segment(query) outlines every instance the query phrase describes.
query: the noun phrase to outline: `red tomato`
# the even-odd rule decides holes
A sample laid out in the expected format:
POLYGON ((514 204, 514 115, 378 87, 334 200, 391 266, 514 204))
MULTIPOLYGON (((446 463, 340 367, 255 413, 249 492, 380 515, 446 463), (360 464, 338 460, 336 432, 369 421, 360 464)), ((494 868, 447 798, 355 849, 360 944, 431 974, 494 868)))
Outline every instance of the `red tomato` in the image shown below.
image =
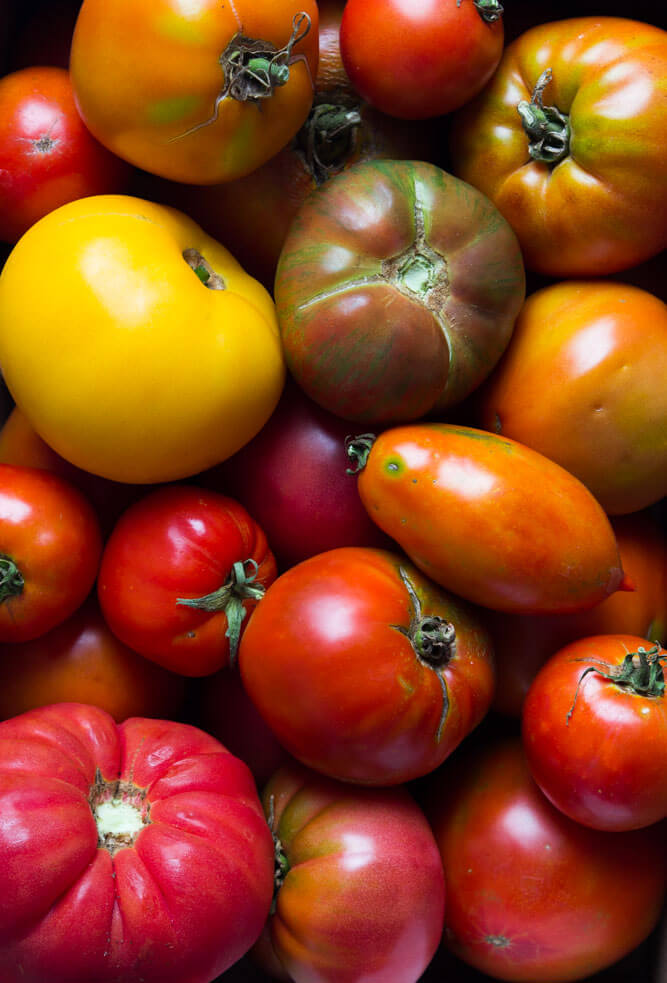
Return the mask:
POLYGON ((419 977, 436 950, 442 932, 445 889, 443 872, 434 838, 424 814, 404 789, 358 789, 325 778, 295 766, 278 771, 263 792, 264 808, 274 833, 277 862, 275 909, 267 926, 274 953, 295 983, 411 983, 419 977))
POLYGON ((27 642, 7 644, 0 647, 0 718, 5 719, 37 707, 59 702, 76 702, 92 704, 105 710, 119 722, 131 716, 172 717, 178 713, 185 698, 185 681, 183 677, 170 673, 134 652, 116 638, 106 624, 93 596, 63 622, 38 638, 27 642))
POLYGON ((667 651, 651 641, 632 635, 616 634, 585 637, 566 646, 553 655, 534 678, 523 705, 522 732, 527 761, 535 781, 553 804, 573 820, 596 829, 619 831, 647 826, 667 817, 667 704, 664 675, 667 651))
POLYGON ((30 226, 43 216, 69 201, 92 195, 123 192, 129 183, 130 167, 96 141, 82 122, 75 105, 67 69, 53 66, 21 69, 0 79, 0 238, 15 243, 30 226))
POLYGON ((38 469, 0 464, 0 641, 16 642, 36 638, 64 620, 80 606, 94 585, 102 549, 101 535, 97 518, 92 507, 79 491, 60 477, 38 469))
POLYGON ((131 648, 168 669, 189 676, 208 675, 234 660, 247 615, 276 576, 275 560, 263 532, 240 503, 225 496, 191 485, 173 485, 157 488, 129 507, 117 522, 104 548, 98 580, 98 594, 104 617, 115 634, 131 648))
POLYGON ((461 959, 496 979, 530 983, 553 983, 583 979, 620 959, 647 937, 659 919, 665 892, 665 831, 662 827, 618 833, 595 831, 574 822, 552 806, 531 779, 519 741, 514 739, 451 761, 434 776, 431 804, 427 809, 440 850, 446 876, 447 894, 444 942, 461 959))
POLYGON ((504 35, 501 17, 504 8, 495 0, 432 0, 348 0, 341 23, 340 42, 344 66, 352 82, 364 98, 383 112, 397 117, 421 119, 451 112, 476 95, 492 75, 502 55, 504 35))
POLYGON ((480 430, 450 424, 418 423, 386 430, 374 442, 366 434, 348 446, 360 467, 359 492, 372 519, 405 550, 415 564, 428 576, 447 589, 487 608, 525 614, 585 610, 618 590, 633 588, 624 578, 616 541, 609 520, 595 499, 577 479, 555 463, 515 441, 480 430))
POLYGON ((192 725, 134 717, 117 726, 106 712, 88 705, 67 703, 41 708, 0 723, 0 875, 4 884, 0 901, 0 975, 5 983, 69 983, 73 980, 121 980, 125 983, 208 983, 243 955, 258 937, 272 901, 273 846, 249 769, 214 739, 192 725))
POLYGON ((282 745, 302 763, 340 780, 372 785, 392 785, 423 775, 439 765, 483 717, 490 704, 494 680, 491 648, 475 614, 467 605, 437 588, 399 555, 384 551, 349 547, 321 553, 286 571, 271 585, 254 612, 240 643, 239 666, 246 691, 282 745))
POLYGON ((280 565, 284 569, 320 552, 343 546, 390 547, 391 542, 370 519, 360 500, 354 477, 346 473, 348 461, 345 446, 349 425, 316 405, 295 384, 288 384, 273 415, 257 436, 226 462, 201 477, 204 482, 229 493, 243 503, 264 530, 280 565))

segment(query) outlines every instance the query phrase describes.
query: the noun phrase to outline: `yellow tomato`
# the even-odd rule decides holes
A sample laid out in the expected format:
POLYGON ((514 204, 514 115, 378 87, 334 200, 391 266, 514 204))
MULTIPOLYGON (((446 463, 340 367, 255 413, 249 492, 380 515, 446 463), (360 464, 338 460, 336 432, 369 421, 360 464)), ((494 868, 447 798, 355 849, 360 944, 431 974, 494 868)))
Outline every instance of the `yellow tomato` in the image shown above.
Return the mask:
POLYGON ((160 482, 193 475, 232 455, 261 429, 276 405, 283 386, 285 369, 273 301, 265 288, 247 274, 229 252, 179 211, 129 196, 111 195, 76 200, 50 213, 32 227, 15 246, 0 277, 0 366, 12 396, 38 434, 61 456, 81 468, 107 478, 127 482, 160 482))

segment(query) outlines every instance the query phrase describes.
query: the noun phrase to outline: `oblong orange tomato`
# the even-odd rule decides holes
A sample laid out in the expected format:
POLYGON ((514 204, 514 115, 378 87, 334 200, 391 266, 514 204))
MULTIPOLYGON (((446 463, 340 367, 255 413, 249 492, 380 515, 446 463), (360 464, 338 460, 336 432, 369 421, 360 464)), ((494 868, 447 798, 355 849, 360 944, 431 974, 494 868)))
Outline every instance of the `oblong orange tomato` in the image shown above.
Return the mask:
POLYGON ((402 547, 417 567, 449 591, 488 608, 523 613, 578 610, 591 607, 618 589, 632 589, 623 574, 617 543, 610 522, 598 502, 578 479, 553 462, 518 442, 481 430, 442 423, 419 423, 388 429, 372 442, 369 434, 349 442, 348 452, 362 467, 357 484, 363 503, 373 520, 402 547))

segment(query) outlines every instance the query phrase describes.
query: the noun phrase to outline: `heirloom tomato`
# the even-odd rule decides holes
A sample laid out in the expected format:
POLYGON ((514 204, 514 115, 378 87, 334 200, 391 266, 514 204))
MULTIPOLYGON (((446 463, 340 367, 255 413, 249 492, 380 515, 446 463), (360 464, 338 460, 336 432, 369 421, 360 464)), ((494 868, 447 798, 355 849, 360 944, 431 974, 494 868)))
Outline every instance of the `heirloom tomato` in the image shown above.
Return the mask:
POLYGON ((433 164, 416 161, 374 160, 358 163, 330 179, 307 198, 294 219, 281 253, 275 280, 275 298, 287 363, 292 375, 308 395, 326 409, 346 419, 374 423, 403 422, 458 403, 488 376, 506 347, 525 294, 524 269, 516 236, 489 199, 433 164))
POLYGON ((333 778, 368 785, 393 785, 424 775, 443 761, 484 716, 491 702, 494 680, 491 646, 475 612, 467 604, 441 590, 398 553, 365 548, 344 547, 316 555, 287 570, 269 588, 255 610, 239 644, 239 663, 242 679, 249 696, 282 745, 299 761, 333 778))
POLYGON ((208 184, 235 178, 254 170, 284 147, 306 119, 311 105, 318 58, 318 9, 315 0, 273 0, 269 3, 241 0, 231 3, 209 0, 186 3, 161 0, 83 0, 72 40, 70 68, 77 104, 86 125, 101 142, 119 156, 149 172, 187 183, 208 184))
POLYGON ((97 583, 99 600, 106 620, 113 632, 128 646, 166 668, 188 676, 207 675, 234 661, 247 616, 276 575, 276 563, 263 531, 240 503, 223 495, 191 485, 168 485, 152 491, 127 509, 115 525, 105 545, 97 583))
POLYGON ((261 799, 274 836, 276 853, 275 906, 267 926, 268 942, 278 960, 295 983, 415 983, 436 951, 441 936, 445 898, 444 874, 434 837, 424 814, 405 789, 360 789, 328 779, 296 765, 280 769, 266 785, 261 799))
POLYGON ((93 587, 97 573, 102 549, 102 541, 98 519, 91 505, 78 490, 60 477, 38 469, 0 464, 0 641, 19 642, 38 637, 64 620, 81 605, 93 587))
POLYGON ((637 512, 667 495, 667 389, 663 384, 667 374, 667 306, 657 297, 643 289, 611 281, 567 281, 547 286, 528 297, 518 317, 508 349, 480 394, 479 425, 522 442, 562 465, 588 487, 608 514, 637 512))
POLYGON ((59 702, 76 702, 92 704, 105 710, 119 722, 130 716, 171 717, 179 712, 185 698, 185 680, 137 654, 117 639, 105 623, 94 595, 67 619, 38 638, 25 642, 0 645, 0 717, 4 719, 37 707, 59 702))
POLYGON ((552 806, 532 780, 518 739, 509 739, 496 746, 481 748, 448 763, 434 775, 427 812, 439 847, 446 875, 447 900, 443 941, 460 959, 496 979, 527 983, 565 983, 586 978, 619 960, 642 942, 658 923, 664 898, 666 871, 664 826, 616 833, 592 830, 572 821, 552 806))
POLYGON ((667 662, 667 650, 648 639, 621 633, 584 637, 560 649, 545 664, 534 679, 523 704, 522 733, 527 762, 534 780, 554 806, 577 822, 593 828, 615 832, 652 825, 667 817, 667 700, 665 696, 664 666, 667 662))
POLYGON ((408 119, 422 119, 448 113, 456 109, 476 95, 492 75, 502 55, 504 36, 502 18, 503 8, 497 0, 423 0, 415 3, 403 0, 347 0, 341 24, 340 40, 343 63, 352 82, 364 99, 387 114, 408 119))
POLYGON ((444 588, 485 607, 524 614, 574 611, 591 607, 619 589, 634 589, 623 573, 617 544, 610 522, 601 507, 580 481, 549 459, 515 441, 484 431, 451 424, 418 423, 386 430, 375 439, 368 433, 348 442, 348 451, 360 470, 358 485, 362 501, 373 520, 402 547, 415 565, 444 588))
POLYGON ((67 70, 59 67, 34 67, 16 71, 0 79, 0 238, 13 243, 33 224, 44 215, 65 203, 84 196, 125 191, 130 177, 130 167, 97 142, 85 127, 77 111, 67 70))
POLYGON ((531 27, 508 45, 493 78, 476 98, 458 111, 451 132, 451 152, 454 173, 481 190, 495 203, 519 237, 527 269, 552 276, 596 276, 627 269, 660 252, 667 244, 667 184, 664 179, 666 143, 664 79, 667 73, 667 33, 656 26, 624 17, 572 17, 531 27))
POLYGON ((0 975, 4 983, 66 983, 94 980, 98 983, 208 983, 239 959, 255 943, 270 909, 273 874, 273 843, 249 769, 212 737, 192 725, 135 717, 118 724, 104 710, 84 704, 63 703, 40 708, 0 723, 0 873, 4 885, 0 901, 0 975))
POLYGON ((231 254, 179 211, 129 196, 107 195, 89 197, 62 206, 33 225, 12 250, 0 277, 0 361, 9 391, 35 430, 57 452, 78 467, 110 479, 133 483, 155 483, 190 476, 225 459, 256 434, 273 411, 282 390, 285 370, 273 301, 265 288, 246 274, 231 254), (39 273, 40 290, 33 286, 39 273))

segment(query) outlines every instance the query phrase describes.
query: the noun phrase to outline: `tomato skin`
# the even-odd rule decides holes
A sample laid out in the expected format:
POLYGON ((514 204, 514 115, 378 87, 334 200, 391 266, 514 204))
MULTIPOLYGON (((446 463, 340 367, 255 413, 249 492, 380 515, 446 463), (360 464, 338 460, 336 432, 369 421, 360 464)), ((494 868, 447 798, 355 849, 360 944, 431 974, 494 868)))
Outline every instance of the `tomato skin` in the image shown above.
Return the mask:
POLYGON ((243 0, 221 5, 217 0, 201 0, 193 5, 176 4, 169 0, 119 0, 110 6, 105 0, 84 0, 75 26, 70 59, 70 71, 78 108, 90 131, 115 154, 151 173, 186 183, 210 184, 239 177, 264 163, 288 142, 307 117, 312 101, 318 54, 318 9, 314 0, 283 0, 261 5, 243 0), (273 86, 268 98, 242 100, 231 93, 219 102, 215 120, 215 103, 232 77, 232 66, 223 67, 220 58, 236 35, 270 44, 274 51, 283 49, 292 40, 293 46, 283 62, 290 74, 285 84, 273 86))
POLYGON ((267 923, 274 952, 295 983, 359 983, 371 979, 376 983, 405 983, 418 979, 433 955, 441 937, 445 896, 444 876, 435 841, 424 814, 405 789, 359 789, 326 778, 294 765, 279 770, 263 790, 263 804, 290 868, 276 894, 276 910, 267 923))
POLYGON ((459 958, 492 977, 522 983, 564 983, 585 978, 614 963, 642 942, 658 922, 664 897, 666 873, 663 826, 614 834, 589 829, 569 819, 548 803, 530 776, 519 739, 512 739, 449 762, 435 776, 427 812, 439 847, 446 875, 447 897, 444 942, 459 958))
POLYGON ((340 35, 341 53, 346 71, 363 98, 387 114, 408 119, 423 119, 451 112, 475 96, 491 77, 502 55, 504 36, 502 18, 487 24, 472 2, 461 3, 456 0, 423 0, 418 4, 409 4, 399 0, 348 0, 343 15, 340 35))
POLYGON ((207 983, 242 956, 258 937, 272 898, 273 845, 249 770, 214 739, 195 727, 169 721, 132 718, 118 725, 102 709, 70 702, 38 709, 0 723, 0 868, 7 885, 2 897, 0 968, 5 983, 69 983, 72 979, 122 980, 126 983, 207 983), (102 840, 102 805, 114 794, 140 814, 140 827, 122 847, 111 833, 102 840), (17 838, 14 817, 20 813, 22 836, 17 838))
POLYGON ((518 234, 527 269, 555 277, 600 276, 637 265, 666 248, 667 198, 662 172, 665 154, 663 81, 667 68, 667 34, 657 26, 620 17, 575 17, 533 26, 509 44, 491 81, 479 95, 457 113, 451 133, 451 152, 454 173, 480 189, 493 201, 518 234), (571 129, 568 155, 554 166, 530 158, 529 143, 517 106, 522 99, 529 102, 541 73, 550 68, 554 74, 543 95, 544 106, 554 106, 569 118, 571 129))
POLYGON ((576 611, 592 606, 619 589, 626 589, 617 545, 609 520, 595 499, 579 481, 555 463, 515 441, 480 430, 451 424, 418 423, 385 430, 373 443, 358 478, 359 495, 373 520, 402 547, 416 566, 443 587, 472 602, 491 609, 525 614, 576 611))
POLYGON ((349 547, 321 553, 284 572, 271 586, 255 610, 240 642, 239 663, 242 680, 249 696, 284 748, 302 763, 339 780, 368 785, 395 785, 427 773, 441 763, 483 717, 491 701, 494 679, 491 648, 475 614, 468 606, 438 589, 401 556, 387 551, 349 547), (435 642, 432 668, 416 634, 424 619, 442 619, 455 627, 454 649, 443 644, 439 662, 435 642), (420 612, 411 591, 417 595, 420 612))
POLYGON ((95 584, 102 548, 99 523, 93 508, 78 490, 59 477, 37 469, 0 464, 0 555, 16 567, 23 582, 14 584, 15 576, 11 569, 3 570, 3 599, 0 603, 0 641, 19 642, 37 637, 63 621, 79 607, 95 584))
POLYGON ((276 577, 276 563, 263 531, 241 504, 226 496, 191 485, 171 485, 154 490, 129 507, 116 524, 105 545, 98 578, 98 594, 103 614, 112 631, 128 646, 167 669, 188 676, 204 676, 229 664, 231 636, 234 626, 229 596, 207 600, 237 573, 231 604, 242 607, 244 615, 236 627, 237 635, 245 629, 247 616, 257 602, 242 586, 247 579, 249 590, 262 592, 276 577), (241 563, 245 578, 233 567, 241 563), (199 598, 199 605, 182 603, 199 598))
POLYGON ((106 711, 119 722, 131 716, 165 717, 172 718, 179 713, 185 699, 185 680, 180 676, 170 673, 134 652, 116 638, 105 623, 94 595, 67 619, 41 636, 28 642, 5 644, 0 649, 0 719, 6 719, 37 707, 59 702, 76 702, 92 704, 106 711))
POLYGON ((667 495, 667 397, 661 382, 667 374, 667 305, 651 293, 625 284, 599 280, 560 282, 537 291, 527 299, 517 319, 508 349, 480 394, 479 425, 522 442, 562 465, 586 484, 608 514, 625 514, 643 509, 667 495))
MULTIPOLYGON (((615 832, 648 826, 667 817, 667 702, 664 695, 649 695, 617 683, 594 671, 583 675, 589 667, 603 666, 605 673, 618 669, 628 653, 653 650, 654 642, 637 636, 616 634, 589 636, 568 644, 553 655, 534 678, 523 705, 522 734, 526 756, 532 776, 551 803, 575 821, 592 828, 615 832)), ((657 647, 654 651, 667 661, 667 650, 657 647)))

